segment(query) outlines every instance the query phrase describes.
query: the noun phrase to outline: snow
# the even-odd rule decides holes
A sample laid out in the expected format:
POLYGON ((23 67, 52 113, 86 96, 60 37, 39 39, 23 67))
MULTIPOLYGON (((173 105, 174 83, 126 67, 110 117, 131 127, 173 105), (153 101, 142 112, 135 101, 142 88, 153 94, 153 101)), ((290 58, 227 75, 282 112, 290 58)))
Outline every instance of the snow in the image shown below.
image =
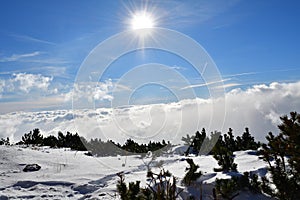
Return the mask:
MULTIPOLYGON (((141 180, 141 186, 146 186, 147 182, 146 175, 149 166, 155 172, 159 172, 161 165, 165 170, 169 170, 174 176, 178 178, 178 187, 183 188, 180 183, 184 176, 187 165, 186 157, 175 153, 159 156, 154 159, 151 156, 142 158, 140 155, 128 156, 102 157, 95 157, 84 155, 85 152, 73 151, 67 148, 57 149, 53 149, 46 147, 0 146, 0 199, 87 199, 119 199, 116 190, 116 186, 118 179, 117 173, 123 172, 127 183, 133 181, 141 180), (26 164, 37 164, 41 166, 40 171, 30 172, 22 172, 23 169, 26 164)), ((218 167, 216 160, 211 156, 191 156, 195 163, 199 165, 201 170, 204 174, 199 181, 203 181, 203 195, 204 199, 211 199, 213 185, 216 178, 230 178, 230 176, 221 172, 217 173, 213 171, 213 167, 218 167)), ((250 151, 240 151, 235 153, 239 172, 250 171, 259 175, 264 175, 266 172, 266 164, 250 151)), ((254 195, 244 190, 236 199, 270 199, 261 195, 254 195)), ((196 188, 185 188, 181 194, 181 198, 184 199, 188 197, 190 193, 200 195, 196 188)))

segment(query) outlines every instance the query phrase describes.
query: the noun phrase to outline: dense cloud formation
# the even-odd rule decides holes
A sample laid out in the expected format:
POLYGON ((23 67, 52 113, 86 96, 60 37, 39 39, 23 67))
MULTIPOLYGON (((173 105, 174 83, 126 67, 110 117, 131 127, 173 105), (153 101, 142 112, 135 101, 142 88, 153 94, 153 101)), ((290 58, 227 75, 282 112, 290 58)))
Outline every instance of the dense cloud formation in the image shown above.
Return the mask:
POLYGON ((31 89, 36 88, 44 90, 47 90, 53 78, 51 77, 47 77, 43 76, 40 74, 35 75, 35 74, 18 73, 13 75, 14 77, 13 82, 18 84, 20 90, 26 93, 28 93, 31 89))
MULTIPOLYGON (((203 127, 207 129, 207 132, 215 131, 217 127, 222 127, 223 119, 211 115, 213 109, 218 109, 218 106, 224 105, 224 99, 217 99, 214 107, 211 100, 203 99, 187 99, 179 102, 164 104, 139 105, 115 108, 101 108, 94 110, 66 110, 34 112, 18 112, 0 115, 0 137, 11 137, 11 139, 19 140, 24 133, 36 128, 40 128, 43 134, 57 134, 58 130, 65 131, 78 132, 79 134, 88 138, 97 137, 104 139, 110 139, 121 142, 130 137, 137 141, 143 142, 163 139, 168 140, 174 143, 178 143, 183 135, 192 134, 203 127), (196 126, 199 120, 199 127, 196 126)), ((278 132, 277 126, 280 122, 279 117, 292 111, 299 111, 300 105, 300 82, 294 83, 272 83, 269 85, 256 85, 246 90, 235 89, 227 93, 225 101, 226 109, 226 113, 225 122, 222 129, 217 131, 227 132, 228 128, 231 127, 235 135, 241 135, 245 127, 249 127, 250 133, 258 139, 263 140, 266 134, 270 131, 276 134, 278 132)))
MULTIPOLYGON (((19 92, 27 94, 33 90, 47 91, 48 90, 51 82, 53 79, 53 77, 49 77, 38 74, 17 73, 14 73, 11 78, 4 80, 0 80, 0 95, 4 92, 19 92)), ((54 92, 52 91, 48 91, 49 92, 54 92)))
POLYGON ((112 87, 113 89, 113 84, 111 80, 108 80, 104 82, 89 83, 83 84, 78 84, 76 83, 74 84, 74 88, 70 92, 65 95, 65 100, 68 101, 73 100, 71 99, 78 101, 83 98, 83 99, 88 98, 89 103, 90 102, 92 102, 95 100, 112 100, 113 98, 112 96, 108 94, 111 89, 112 87))

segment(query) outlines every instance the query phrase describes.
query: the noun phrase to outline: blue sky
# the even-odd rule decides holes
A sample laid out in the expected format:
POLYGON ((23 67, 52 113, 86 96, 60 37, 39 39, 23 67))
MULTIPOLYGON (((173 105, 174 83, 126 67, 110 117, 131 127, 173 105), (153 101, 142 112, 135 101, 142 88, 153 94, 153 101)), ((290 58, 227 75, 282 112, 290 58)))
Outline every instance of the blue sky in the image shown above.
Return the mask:
MULTIPOLYGON (((71 104, 67 99, 81 64, 92 49, 101 42, 113 35, 129 29, 128 21, 132 18, 132 13, 146 9, 156 20, 156 26, 171 29, 185 34, 201 44, 210 55, 216 64, 223 78, 227 91, 237 88, 246 89, 256 84, 268 84, 272 82, 295 82, 300 80, 300 63, 299 59, 300 51, 300 18, 299 13, 300 5, 299 1, 247 1, 243 0, 221 1, 103 1, 46 0, 42 1, 34 0, 25 1, 15 0, 1 0, 0 12, 0 105, 1 113, 23 110, 40 110, 70 108, 71 104)), ((197 76, 187 62, 167 52, 150 50, 145 52, 141 51, 134 52, 115 61, 102 81, 108 83, 101 85, 104 97, 99 98, 100 102, 110 100, 109 86, 118 81, 119 77, 134 66, 152 62, 162 63, 175 69, 193 84, 202 84, 203 80, 197 76)), ((138 103, 165 102, 174 100, 174 96, 168 88, 154 85, 137 90, 133 95, 131 102, 138 103)), ((204 87, 195 89, 198 96, 207 97, 207 91, 204 87)), ((101 102, 100 106, 107 105, 101 102)))

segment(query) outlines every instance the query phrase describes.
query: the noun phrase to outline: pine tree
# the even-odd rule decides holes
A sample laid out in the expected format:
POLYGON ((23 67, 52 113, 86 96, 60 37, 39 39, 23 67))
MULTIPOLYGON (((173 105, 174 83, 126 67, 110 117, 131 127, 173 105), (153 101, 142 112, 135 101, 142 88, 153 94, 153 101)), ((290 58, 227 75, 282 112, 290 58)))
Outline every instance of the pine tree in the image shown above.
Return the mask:
POLYGON ((58 147, 66 147, 66 138, 62 132, 60 130, 58 133, 58 138, 57 136, 58 142, 58 147))
POLYGON ((43 141, 43 136, 41 134, 39 129, 33 129, 35 130, 28 132, 30 133, 25 133, 22 137, 22 139, 23 143, 27 145, 31 144, 36 145, 41 145, 43 141))
POLYGON ((256 150, 261 146, 260 143, 261 142, 256 142, 253 136, 250 134, 249 130, 246 126, 245 131, 242 135, 243 136, 237 136, 235 143, 236 145, 235 151, 244 150, 256 150))
POLYGON ((257 149, 259 146, 259 144, 255 142, 255 141, 254 137, 250 134, 249 130, 246 126, 245 131, 242 136, 242 147, 243 149, 241 150, 249 150, 249 149, 253 150, 257 150, 257 149))
POLYGON ((280 199, 292 200, 295 199, 300 199, 300 115, 295 112, 291 112, 290 117, 286 116, 281 117, 282 124, 278 126, 280 133, 275 137, 271 132, 266 138, 269 144, 264 144, 262 152, 263 158, 269 165, 269 170, 271 174, 271 179, 264 178, 263 182, 263 186, 264 192, 268 193, 280 199), (273 183, 276 187, 277 191, 270 191, 268 182, 273 183), (276 161, 272 164, 272 160, 276 161))
POLYGON ((151 171, 148 171, 147 176, 150 180, 150 184, 149 182, 147 189, 142 193, 146 196, 151 197, 148 199, 159 200, 174 200, 178 199, 179 194, 183 191, 182 189, 178 189, 176 185, 177 183, 177 179, 167 170, 166 172, 163 168, 158 174, 151 171))
POLYGON ((236 142, 233 135, 233 131, 230 127, 228 133, 224 135, 224 140, 225 144, 230 151, 233 152, 237 150, 236 143, 236 142))
POLYGON ((238 183, 237 179, 236 178, 233 178, 229 179, 216 179, 216 189, 217 193, 221 194, 222 197, 227 200, 232 200, 239 195, 238 190, 240 189, 238 183))
POLYGON ((220 135, 218 140, 212 151, 213 152, 213 156, 218 162, 221 168, 219 169, 214 169, 215 171, 219 171, 221 170, 226 172, 231 171, 236 171, 237 169, 237 165, 238 164, 234 163, 234 157, 233 152, 229 149, 227 148, 226 144, 223 140, 223 137, 220 135))
POLYGON ((138 200, 141 199, 145 199, 142 193, 141 194, 140 181, 132 182, 129 183, 128 188, 127 186, 124 180, 125 180, 124 175, 121 173, 116 174, 118 175, 120 179, 118 181, 117 186, 117 190, 122 200, 130 200, 134 199, 138 200))
POLYGON ((187 173, 185 175, 183 179, 183 183, 189 186, 192 182, 197 180, 202 174, 202 172, 195 172, 198 170, 199 166, 195 164, 194 165, 193 159, 186 159, 186 160, 189 165, 188 169, 187 167, 186 169, 187 173))
POLYGON ((207 137, 206 136, 206 130, 203 128, 201 132, 201 134, 198 130, 195 134, 196 135, 192 137, 193 139, 190 145, 185 153, 185 155, 188 155, 190 153, 198 155, 204 141, 207 137))
POLYGON ((42 145, 45 146, 50 146, 51 148, 59 146, 58 145, 58 140, 55 136, 51 135, 49 136, 44 138, 43 141, 42 145))
POLYGON ((190 136, 188 133, 185 138, 184 135, 181 140, 185 143, 183 144, 188 146, 192 144, 191 143, 193 142, 195 136, 190 136))
POLYGON ((6 139, 1 138, 0 141, 0 145, 10 145, 10 141, 8 136, 6 139))

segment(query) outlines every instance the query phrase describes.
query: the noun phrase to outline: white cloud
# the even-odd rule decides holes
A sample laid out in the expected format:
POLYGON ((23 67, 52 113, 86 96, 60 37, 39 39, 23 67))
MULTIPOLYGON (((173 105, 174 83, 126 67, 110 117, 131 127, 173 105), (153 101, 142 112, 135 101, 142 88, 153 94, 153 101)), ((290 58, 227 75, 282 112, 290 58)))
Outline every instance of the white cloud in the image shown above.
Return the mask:
POLYGON ((49 77, 43 76, 40 74, 32 74, 20 73, 16 73, 18 74, 13 74, 13 78, 10 80, 15 83, 15 89, 17 88, 26 93, 27 93, 34 89, 39 89, 45 91, 47 90, 50 84, 53 79, 53 77, 49 77))
POLYGON ((40 74, 15 73, 9 78, 7 79, 0 79, 0 97, 5 98, 16 98, 20 95, 24 96, 22 100, 26 99, 25 95, 29 93, 36 94, 34 95, 40 96, 52 94, 56 94, 58 93, 58 89, 50 86, 53 79, 53 77, 44 76, 40 74))
POLYGON ((4 92, 5 86, 5 81, 0 79, 0 99, 2 96, 2 92, 4 92))
MULTIPOLYGON (((192 134, 203 127, 207 129, 208 134, 222 126, 223 119, 220 118, 219 108, 224 103, 224 99, 220 98, 215 101, 208 99, 186 99, 176 103, 145 105, 139 105, 117 108, 113 109, 109 108, 101 108, 94 110, 74 110, 35 112, 20 112, 0 115, 0 126, 1 130, 10 130, 10 132, 4 131, 0 132, 0 137, 10 136, 12 134, 18 139, 25 132, 37 127, 41 129, 46 134, 57 134, 57 130, 77 132, 88 138, 93 137, 98 137, 104 139, 110 139, 121 142, 129 137, 141 142, 165 139, 175 143, 180 141, 181 137, 187 134, 192 134), (217 110, 217 115, 212 116, 212 109, 217 110), (8 123, 10 120, 19 122, 18 124, 8 123), (76 121, 71 117, 73 113, 76 121)), ((241 135, 245 127, 249 127, 251 134, 258 139, 263 140, 268 132, 278 133, 277 125, 280 123, 279 117, 292 111, 296 111, 300 112, 300 82, 290 83, 276 83, 255 85, 246 90, 239 89, 235 89, 227 93, 225 101, 226 105, 226 116, 224 125, 221 131, 224 133, 227 132, 229 127, 234 129, 234 135, 241 135)), ((97 98, 105 98, 105 92, 109 84, 103 84, 101 88, 100 96, 97 98)), ((95 95, 96 94, 90 89, 90 93, 95 95)))
POLYGON ((230 92, 226 95, 226 109, 227 107, 226 127, 232 127, 238 130, 242 130, 247 125, 258 138, 263 139, 266 133, 269 131, 277 132, 277 126, 279 121, 280 123, 279 117, 292 111, 296 111, 300 112, 300 82, 292 83, 279 83, 275 82, 268 85, 264 84, 259 85, 255 85, 245 91, 239 89, 235 89, 230 92))
POLYGON ((9 57, 7 57, 0 59, 0 62, 8 62, 17 61, 24 58, 33 57, 37 56, 41 54, 39 51, 35 51, 35 52, 24 54, 14 54, 9 57))
POLYGON ((89 102, 93 102, 95 100, 107 100, 111 101, 113 98, 113 96, 109 94, 113 86, 113 84, 111 80, 106 80, 108 81, 95 83, 96 82, 88 82, 77 84, 79 83, 75 83, 73 88, 70 92, 65 95, 65 100, 68 101, 72 100, 79 101, 82 99, 86 99, 87 98, 89 102))

